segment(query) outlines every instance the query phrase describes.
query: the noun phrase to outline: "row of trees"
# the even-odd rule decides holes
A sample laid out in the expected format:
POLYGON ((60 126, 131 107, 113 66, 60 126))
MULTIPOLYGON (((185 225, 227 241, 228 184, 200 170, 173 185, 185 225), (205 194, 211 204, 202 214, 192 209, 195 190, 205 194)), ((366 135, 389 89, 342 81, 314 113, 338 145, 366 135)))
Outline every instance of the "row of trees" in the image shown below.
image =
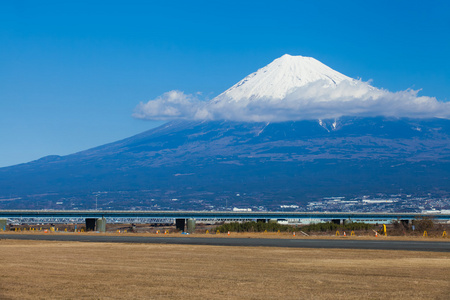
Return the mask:
POLYGON ((283 225, 275 222, 267 222, 269 223, 261 222, 257 222, 251 221, 253 222, 243 222, 245 223, 236 222, 226 223, 217 227, 217 231, 218 229, 221 233, 230 231, 235 232, 262 232, 266 231, 271 232, 278 232, 278 230, 281 232, 290 232, 295 231, 295 227, 287 225, 283 225))
POLYGON ((337 224, 330 222, 313 224, 302 226, 295 226, 285 225, 274 222, 256 222, 244 222, 243 223, 237 222, 228 223, 218 226, 216 229, 223 233, 228 231, 235 232, 265 232, 263 231, 272 232, 292 232, 296 231, 315 232, 320 231, 325 232, 325 231, 348 230, 369 230, 373 228, 373 225, 364 223, 349 223, 342 225, 337 224))
POLYGON ((373 229, 374 225, 372 224, 353 222, 342 225, 330 222, 325 222, 327 223, 319 223, 311 224, 300 227, 301 230, 307 232, 315 232, 319 231, 323 232, 327 231, 346 230, 350 231, 355 230, 369 230, 373 229))

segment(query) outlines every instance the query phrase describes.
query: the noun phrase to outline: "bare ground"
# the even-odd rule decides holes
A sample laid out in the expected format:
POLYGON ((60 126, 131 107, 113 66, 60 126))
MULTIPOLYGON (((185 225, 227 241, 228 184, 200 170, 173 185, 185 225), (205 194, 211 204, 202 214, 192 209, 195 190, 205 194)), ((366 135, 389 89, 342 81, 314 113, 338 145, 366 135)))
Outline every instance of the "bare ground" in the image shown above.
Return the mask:
POLYGON ((140 244, 122 244, 0 240, 0 298, 5 299, 164 299, 183 298, 206 299, 260 299, 264 298, 305 299, 383 299, 387 298, 414 299, 447 299, 450 294, 450 253, 440 253, 397 251, 343 250, 197 246, 140 244))

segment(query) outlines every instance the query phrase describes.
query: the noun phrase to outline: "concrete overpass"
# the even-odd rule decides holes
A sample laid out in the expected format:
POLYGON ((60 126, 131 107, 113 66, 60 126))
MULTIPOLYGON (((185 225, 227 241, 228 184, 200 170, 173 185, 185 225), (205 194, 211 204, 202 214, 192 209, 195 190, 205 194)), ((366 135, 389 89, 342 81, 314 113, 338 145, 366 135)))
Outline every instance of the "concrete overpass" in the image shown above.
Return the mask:
POLYGON ((186 220, 207 221, 224 221, 257 220, 263 221, 272 220, 319 220, 337 222, 341 223, 345 220, 349 219, 355 221, 378 223, 388 222, 395 220, 406 222, 425 216, 430 217, 437 221, 450 221, 450 214, 430 214, 408 213, 378 213, 356 212, 271 212, 249 211, 242 212, 228 211, 124 211, 112 210, 106 211, 100 210, 0 210, 0 218, 6 227, 6 220, 21 220, 40 219, 51 220, 56 223, 69 219, 85 219, 86 225, 90 227, 101 224, 100 230, 104 230, 107 219, 125 219, 129 220, 138 219, 169 219, 174 220, 179 228, 184 227, 186 220))
POLYGON ((258 219, 336 219, 368 220, 383 219, 395 220, 399 219, 412 220, 416 218, 425 216, 434 218, 435 220, 446 221, 450 221, 450 214, 441 214, 404 213, 400 212, 396 213, 389 213, 349 212, 272 212, 250 211, 240 212, 230 211, 156 211, 104 210, 0 210, 0 218, 46 218, 50 217, 57 218, 75 218, 79 217, 86 218, 165 218, 169 219, 188 218, 205 220, 229 220, 258 219))

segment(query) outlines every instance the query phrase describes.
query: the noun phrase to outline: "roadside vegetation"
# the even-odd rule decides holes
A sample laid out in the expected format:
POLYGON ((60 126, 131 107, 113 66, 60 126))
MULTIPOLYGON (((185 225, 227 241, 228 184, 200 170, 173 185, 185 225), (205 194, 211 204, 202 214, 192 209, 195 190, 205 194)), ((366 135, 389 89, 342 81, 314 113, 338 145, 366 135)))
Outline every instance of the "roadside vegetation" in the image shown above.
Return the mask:
MULTIPOLYGON (((291 235, 295 232, 301 235, 320 236, 350 235, 363 236, 374 236, 376 231, 378 235, 385 235, 384 228, 386 224, 386 235, 390 236, 450 238, 450 224, 439 222, 428 216, 422 216, 410 221, 395 220, 389 223, 384 224, 371 224, 359 222, 351 222, 348 220, 342 224, 337 224, 333 222, 315 223, 304 225, 294 225, 280 224, 276 222, 236 222, 224 223, 220 225, 197 222, 195 233, 205 233, 214 234, 218 231, 220 233, 234 232, 241 233, 262 233, 266 232, 271 233, 290 233, 291 235)), ((110 233, 135 233, 162 234, 181 233, 172 223, 144 224, 124 224, 108 223, 105 230, 110 233)), ((80 232, 86 232, 85 223, 81 224, 51 224, 29 225, 24 224, 16 225, 8 224, 5 229, 8 232, 37 233, 80 232)), ((4 230, 0 229, 0 233, 4 230)))
POLYGON ((303 231, 308 232, 324 232, 329 231, 346 230, 350 231, 355 230, 365 230, 367 231, 373 229, 375 225, 371 224, 363 223, 354 222, 356 223, 347 223, 343 225, 338 224, 330 222, 325 222, 327 223, 318 223, 302 226, 299 228, 303 231))
MULTIPOLYGON (((299 226, 280 224, 276 222, 232 222, 220 225, 214 229, 222 233, 231 232, 301 232, 314 235, 326 235, 333 234, 340 235, 345 232, 350 233, 353 231, 358 235, 363 234, 363 235, 372 234, 376 231, 379 235, 384 235, 384 229, 383 224, 371 224, 360 222, 346 222, 343 224, 337 224, 332 222, 316 223, 305 225, 299 225, 299 226)), ((411 222, 394 221, 390 223, 385 224, 387 229, 386 235, 390 236, 405 236, 448 237, 447 233, 450 233, 450 225, 437 222, 431 218, 426 216, 415 219, 411 222)))
POLYGON ((217 230, 222 233, 230 231, 233 232, 265 232, 263 231, 272 232, 290 232, 295 231, 295 227, 287 225, 280 224, 275 222, 267 222, 269 223, 261 222, 256 222, 244 222, 243 223, 237 222, 226 223, 217 227, 217 230))
POLYGON ((450 233, 450 228, 449 224, 445 224, 437 222, 432 218, 427 216, 415 218, 412 222, 407 223, 399 221, 393 221, 389 227, 388 234, 394 236, 402 236, 400 235, 409 236, 425 236, 444 237, 448 237, 447 233, 450 233))
POLYGON ((311 224, 302 226, 296 226, 279 224, 275 222, 270 222, 266 223, 262 222, 233 222, 231 223, 226 223, 217 227, 217 230, 222 233, 230 231, 231 232, 265 232, 263 231, 272 232, 293 232, 297 231, 312 232, 322 232, 342 230, 350 230, 348 231, 357 230, 370 230, 374 228, 374 225, 370 224, 362 223, 348 223, 343 225, 337 224, 331 222, 311 224))

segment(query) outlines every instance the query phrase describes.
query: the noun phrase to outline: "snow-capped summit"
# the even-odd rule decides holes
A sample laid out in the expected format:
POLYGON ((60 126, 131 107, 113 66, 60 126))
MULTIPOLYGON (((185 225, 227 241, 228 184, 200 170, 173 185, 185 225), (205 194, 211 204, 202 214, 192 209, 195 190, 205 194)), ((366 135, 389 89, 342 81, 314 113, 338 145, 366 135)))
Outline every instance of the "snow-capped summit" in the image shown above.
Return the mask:
POLYGON ((209 101, 202 101, 194 95, 188 95, 178 91, 171 91, 145 103, 141 103, 136 109, 134 116, 141 119, 172 120, 176 119, 197 120, 222 120, 252 122, 282 122, 286 121, 335 119, 345 116, 382 116, 415 118, 419 117, 424 118, 436 117, 450 119, 450 103, 439 101, 433 97, 418 96, 418 91, 409 89, 405 91, 393 92, 371 86, 369 82, 365 82, 348 77, 332 69, 311 57, 283 55, 266 66, 249 75, 221 94, 209 101))
POLYGON ((216 97, 216 101, 224 99, 238 101, 244 99, 250 100, 263 98, 272 99, 282 99, 293 89, 304 86, 311 83, 319 81, 323 82, 324 86, 333 86, 345 80, 353 81, 353 79, 342 74, 330 68, 312 57, 296 56, 286 54, 264 67, 246 77, 220 95, 216 97))

